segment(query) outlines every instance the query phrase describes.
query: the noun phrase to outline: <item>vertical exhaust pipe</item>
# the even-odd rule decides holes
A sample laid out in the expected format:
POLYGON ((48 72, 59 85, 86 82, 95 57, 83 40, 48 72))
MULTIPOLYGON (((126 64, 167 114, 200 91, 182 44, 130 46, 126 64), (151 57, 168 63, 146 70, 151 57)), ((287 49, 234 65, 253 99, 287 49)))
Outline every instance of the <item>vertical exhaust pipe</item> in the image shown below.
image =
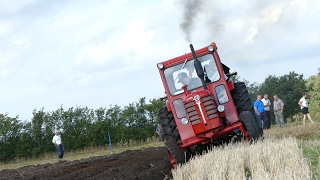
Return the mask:
POLYGON ((201 63, 197 58, 192 44, 190 44, 190 48, 194 59, 194 66, 198 77, 200 78, 203 85, 203 87, 206 91, 207 90, 207 86, 204 78, 204 71, 202 67, 201 63))

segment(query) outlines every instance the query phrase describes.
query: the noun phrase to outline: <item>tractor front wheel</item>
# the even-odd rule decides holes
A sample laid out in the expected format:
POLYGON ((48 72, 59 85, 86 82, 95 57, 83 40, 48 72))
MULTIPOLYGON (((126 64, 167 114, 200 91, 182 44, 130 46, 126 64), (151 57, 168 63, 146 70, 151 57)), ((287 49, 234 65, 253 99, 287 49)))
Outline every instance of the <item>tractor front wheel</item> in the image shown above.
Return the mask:
POLYGON ((179 132, 177 128, 176 121, 175 123, 174 117, 172 113, 173 112, 168 111, 166 107, 165 107, 159 111, 160 121, 161 127, 162 125, 164 135, 166 140, 173 139, 177 143, 181 140, 179 132))
POLYGON ((176 170, 179 165, 179 164, 183 164, 185 161, 184 154, 177 143, 172 139, 170 139, 166 141, 165 144, 168 150, 168 152, 171 163, 176 170))
POLYGON ((162 126, 164 135, 166 140, 165 144, 168 150, 170 160, 174 168, 177 168, 178 164, 183 164, 187 159, 187 162, 190 158, 190 152, 186 149, 187 156, 185 157, 183 149, 180 148, 179 144, 181 140, 179 132, 173 115, 172 112, 168 111, 166 107, 165 107, 159 111, 160 121, 160 122, 162 126))
POLYGON ((244 82, 238 82, 234 84, 234 88, 231 92, 233 99, 239 115, 241 116, 241 113, 247 111, 248 111, 251 113, 252 117, 252 122, 249 123, 256 129, 259 133, 261 137, 263 134, 263 130, 260 126, 255 116, 255 112, 249 95, 247 88, 244 82))
POLYGON ((262 135, 262 134, 259 128, 261 127, 258 127, 257 129, 256 122, 255 124, 256 119, 254 119, 251 112, 249 111, 242 111, 244 112, 240 113, 240 119, 243 124, 244 124, 249 135, 250 141, 251 142, 258 140, 262 135))

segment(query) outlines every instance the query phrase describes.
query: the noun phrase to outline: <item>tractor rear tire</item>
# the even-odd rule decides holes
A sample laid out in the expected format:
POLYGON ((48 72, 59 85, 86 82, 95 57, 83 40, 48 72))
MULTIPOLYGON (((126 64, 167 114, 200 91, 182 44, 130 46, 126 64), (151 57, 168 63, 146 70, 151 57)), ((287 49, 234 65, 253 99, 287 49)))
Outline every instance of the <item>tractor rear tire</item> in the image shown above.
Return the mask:
POLYGON ((178 166, 185 163, 185 157, 183 152, 178 144, 171 138, 165 142, 166 148, 167 146, 169 156, 171 163, 176 170, 178 166))
POLYGON ((261 131, 259 130, 261 129, 259 125, 258 129, 255 122, 257 120, 255 119, 254 119, 251 112, 247 111, 243 111, 242 113, 241 111, 240 118, 241 122, 245 125, 246 129, 249 134, 250 142, 253 142, 259 139, 262 135, 261 131))
POLYGON ((186 151, 186 155, 184 154, 184 150, 180 148, 179 144, 181 140, 181 139, 173 114, 167 110, 167 107, 165 107, 159 111, 160 121, 161 127, 162 125, 164 135, 166 140, 165 144, 168 150, 170 160, 174 168, 177 168, 179 164, 183 164, 191 158, 191 153, 187 148, 186 151))
POLYGON ((263 129, 260 126, 256 118, 255 112, 253 107, 253 103, 251 101, 248 91, 244 82, 238 82, 234 84, 234 88, 231 92, 233 99, 234 102, 237 109, 237 111, 239 115, 243 112, 245 111, 249 111, 252 115, 253 119, 253 123, 252 124, 256 127, 254 128, 258 129, 262 137, 263 133, 263 129))
POLYGON ((234 88, 231 92, 232 96, 238 112, 238 114, 240 114, 244 111, 250 111, 254 116, 255 114, 254 109, 248 91, 244 82, 238 82, 234 84, 234 88))
POLYGON ((181 140, 179 132, 177 128, 176 122, 175 122, 173 114, 167 110, 167 107, 165 107, 159 111, 160 121, 161 127, 162 125, 164 135, 166 140, 173 139, 177 143, 181 140))

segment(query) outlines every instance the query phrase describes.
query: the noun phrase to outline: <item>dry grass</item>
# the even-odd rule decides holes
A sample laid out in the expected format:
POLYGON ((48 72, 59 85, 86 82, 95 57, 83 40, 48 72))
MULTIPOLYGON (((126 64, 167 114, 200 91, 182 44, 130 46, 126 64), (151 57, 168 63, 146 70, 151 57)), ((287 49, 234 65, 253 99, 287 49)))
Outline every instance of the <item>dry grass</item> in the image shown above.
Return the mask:
POLYGON ((315 124, 308 123, 305 125, 301 125, 301 122, 293 122, 295 123, 286 124, 288 125, 284 128, 272 127, 271 129, 267 130, 264 131, 264 136, 267 137, 281 138, 286 137, 294 137, 301 140, 307 140, 314 139, 312 140, 318 139, 319 141, 320 137, 320 133, 319 128, 320 130, 320 123, 318 122, 313 123, 315 124))
POLYGON ((304 157, 296 139, 294 138, 284 138, 282 139, 268 138, 253 145, 244 142, 240 143, 232 144, 222 147, 215 148, 210 152, 203 156, 194 157, 194 159, 177 170, 172 171, 174 179, 204 180, 229 179, 299 179, 311 179, 311 169, 308 160, 304 157))
POLYGON ((245 142, 227 145, 215 148, 205 155, 196 157, 178 169, 172 171, 174 179, 188 180, 199 179, 203 180, 218 179, 274 179, 320 179, 320 155, 320 131, 320 123, 302 125, 298 122, 288 124, 285 128, 272 127, 272 129, 264 131, 264 140, 256 142, 253 146, 245 142))

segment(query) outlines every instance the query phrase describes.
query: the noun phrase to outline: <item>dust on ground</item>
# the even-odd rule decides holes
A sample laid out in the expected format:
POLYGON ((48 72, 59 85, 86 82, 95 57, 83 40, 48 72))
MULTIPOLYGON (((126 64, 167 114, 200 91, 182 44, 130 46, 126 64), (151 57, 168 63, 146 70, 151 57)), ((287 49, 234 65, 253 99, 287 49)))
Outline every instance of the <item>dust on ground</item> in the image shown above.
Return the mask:
POLYGON ((171 170, 172 168, 167 151, 166 147, 153 147, 136 150, 128 150, 121 153, 102 156, 98 156, 80 160, 70 161, 63 160, 56 163, 51 164, 31 165, 22 167, 15 169, 5 169, 0 171, 0 179, 44 179, 48 180, 53 179, 65 179, 69 180, 76 179, 84 179, 88 180, 93 179, 99 179, 122 180, 126 179, 143 180, 156 180, 171 179, 172 177, 171 170))

